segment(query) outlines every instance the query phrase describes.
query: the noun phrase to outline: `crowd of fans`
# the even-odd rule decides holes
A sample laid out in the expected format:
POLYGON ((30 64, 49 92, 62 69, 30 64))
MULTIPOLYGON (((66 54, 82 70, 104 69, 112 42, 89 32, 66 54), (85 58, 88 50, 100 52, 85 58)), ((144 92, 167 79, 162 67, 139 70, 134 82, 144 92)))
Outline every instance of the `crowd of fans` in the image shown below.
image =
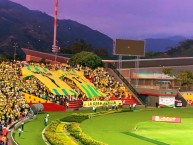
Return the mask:
POLYGON ((0 134, 5 137, 1 140, 5 143, 6 141, 6 135, 3 130, 5 128, 14 121, 19 120, 21 116, 25 117, 28 114, 30 107, 26 101, 22 96, 22 92, 28 93, 49 101, 63 105, 65 105, 68 107, 69 103, 67 102, 79 99, 84 100, 89 100, 84 93, 73 81, 66 77, 62 77, 61 79, 70 86, 73 90, 77 92, 77 95, 67 96, 63 96, 55 95, 46 87, 47 86, 35 77, 32 76, 25 79, 22 75, 22 70, 21 72, 22 67, 30 65, 34 66, 38 66, 50 70, 57 71, 55 70, 73 71, 77 71, 82 72, 86 78, 90 80, 98 90, 105 94, 105 97, 98 96, 98 99, 103 100, 110 100, 110 97, 116 97, 119 99, 130 96, 130 92, 125 88, 123 84, 116 81, 114 77, 108 74, 103 68, 99 68, 92 70, 87 67, 83 67, 79 65, 73 67, 66 64, 60 64, 54 65, 42 63, 32 63, 16 62, 12 62, 6 61, 8 62, 1 62, 0 65, 0 124, 0 134))
POLYGON ((109 73, 105 71, 104 68, 98 68, 94 70, 88 68, 83 72, 85 72, 85 76, 94 84, 96 88, 100 90, 101 92, 106 93, 106 99, 109 100, 111 96, 112 97, 117 97, 119 99, 127 97, 130 97, 131 94, 130 91, 125 88, 123 84, 117 81, 116 81, 114 77, 108 74, 109 73))
MULTIPOLYGON (((115 97, 118 99, 129 97, 131 96, 131 95, 130 91, 126 89, 122 83, 116 81, 114 77, 108 74, 109 73, 104 70, 104 68, 98 68, 94 70, 89 69, 91 68, 80 66, 81 65, 73 66, 73 67, 67 64, 61 64, 53 65, 49 64, 32 63, 26 65, 32 65, 42 67, 42 68, 46 68, 53 71, 55 70, 74 71, 82 72, 86 78, 90 80, 98 90, 105 94, 105 97, 100 97, 100 95, 97 99, 104 100, 110 100, 111 97, 115 97)), ((68 78, 64 76, 64 77, 60 78, 72 88, 72 89, 78 93, 77 95, 67 96, 60 96, 52 94, 46 86, 40 81, 36 78, 35 77, 31 77, 26 80, 21 84, 23 84, 23 88, 26 88, 23 91, 27 93, 32 94, 41 98, 54 102, 59 103, 63 105, 67 102, 79 99, 84 100, 90 100, 94 99, 96 100, 96 98, 88 98, 84 92, 71 80, 68 78)))
POLYGON ((26 101, 22 96, 21 94, 22 90, 22 85, 21 87, 22 80, 20 79, 21 75, 21 69, 22 65, 19 61, 19 63, 7 62, 1 62, 0 65, 0 130, 1 140, 1 144, 5 144, 7 140, 6 136, 7 132, 7 127, 13 122, 18 120, 22 117, 24 117, 27 115, 30 108, 26 101))
POLYGON ((129 90, 125 89, 124 85, 123 84, 116 81, 114 77, 108 74, 109 73, 104 70, 104 68, 98 68, 94 70, 90 70, 92 69, 78 65, 76 67, 72 67, 66 64, 62 64, 54 65, 41 63, 33 63, 23 64, 20 62, 15 63, 7 62, 3 62, 0 66, 0 72, 1 88, 0 93, 5 95, 1 95, 0 98, 1 101, 0 104, 3 103, 3 99, 5 102, 5 97, 13 97, 13 98, 18 100, 18 99, 21 95, 21 91, 28 93, 53 102, 60 103, 60 99, 64 99, 69 101, 73 100, 80 99, 86 100, 87 99, 86 95, 82 92, 80 88, 76 86, 76 84, 71 80, 66 77, 63 77, 62 80, 69 85, 72 89, 78 93, 78 95, 70 96, 62 96, 54 95, 54 94, 50 92, 49 88, 46 87, 44 83, 43 83, 35 77, 32 76, 24 79, 22 79, 21 69, 23 66, 30 65, 39 66, 43 68, 47 68, 49 70, 63 70, 70 71, 68 70, 77 71, 82 71, 86 78, 90 80, 95 86, 97 89, 104 93, 105 93, 105 97, 102 99, 108 100, 113 96, 118 98, 120 99, 125 97, 129 97, 131 95, 129 90))

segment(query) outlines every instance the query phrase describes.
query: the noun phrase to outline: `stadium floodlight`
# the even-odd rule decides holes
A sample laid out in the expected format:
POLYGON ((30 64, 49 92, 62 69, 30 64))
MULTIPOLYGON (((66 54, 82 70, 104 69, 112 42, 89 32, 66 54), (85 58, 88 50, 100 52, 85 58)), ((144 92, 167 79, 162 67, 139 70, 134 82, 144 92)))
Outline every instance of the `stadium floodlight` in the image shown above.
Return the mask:
POLYGON ((53 45, 52 47, 52 51, 55 55, 55 56, 54 60, 56 64, 57 54, 60 50, 60 47, 56 46, 53 45))
POLYGON ((59 51, 59 47, 57 46, 52 45, 52 51, 53 53, 57 53, 59 51))
POLYGON ((56 46, 56 40, 57 42, 56 38, 57 26, 57 20, 58 6, 58 0, 55 0, 54 13, 54 33, 53 40, 52 51, 55 55, 55 64, 56 62, 57 55, 59 48, 58 50, 58 46, 56 46))

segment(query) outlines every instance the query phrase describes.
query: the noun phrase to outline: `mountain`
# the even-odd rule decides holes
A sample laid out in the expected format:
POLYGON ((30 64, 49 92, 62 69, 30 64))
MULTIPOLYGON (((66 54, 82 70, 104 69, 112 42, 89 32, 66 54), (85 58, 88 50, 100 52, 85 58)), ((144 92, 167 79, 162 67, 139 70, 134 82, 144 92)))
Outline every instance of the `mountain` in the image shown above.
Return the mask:
MULTIPOLYGON (((0 53, 11 54, 13 53, 13 44, 17 42, 18 46, 17 53, 21 53, 20 48, 24 47, 40 51, 51 52, 53 41, 53 18, 45 13, 38 11, 31 10, 19 4, 12 2, 8 0, 0 0, 0 53)), ((69 20, 58 20, 57 35, 57 46, 64 47, 69 44, 77 40, 81 39, 90 44, 91 44, 94 49, 103 48, 107 49, 109 54, 112 53, 113 45, 113 40, 106 35, 98 31, 92 29, 75 21, 69 20)))
POLYGON ((146 52, 150 51, 155 52, 162 52, 166 51, 172 47, 175 47, 178 43, 183 41, 187 39, 186 37, 180 36, 170 36, 172 37, 160 38, 153 38, 145 39, 145 50, 146 52))
MULTIPOLYGON (((19 4, 12 2, 8 0, 0 0, 0 53, 12 55, 14 50, 12 45, 16 42, 18 46, 17 50, 17 54, 22 54, 22 50, 20 48, 24 47, 35 50, 46 52, 51 52, 53 41, 53 18, 45 13, 38 11, 31 10, 19 4)), ((106 35, 96 30, 94 30, 84 25, 72 20, 58 20, 57 35, 57 45, 63 48, 72 43, 80 39, 85 41, 86 43, 91 44, 94 49, 98 49, 100 48, 108 50, 108 54, 112 54, 113 44, 113 40, 106 35)), ((187 39, 186 37, 180 36, 176 36, 166 37, 161 38, 149 38, 145 39, 145 52, 165 52, 174 47, 179 43, 187 39)))

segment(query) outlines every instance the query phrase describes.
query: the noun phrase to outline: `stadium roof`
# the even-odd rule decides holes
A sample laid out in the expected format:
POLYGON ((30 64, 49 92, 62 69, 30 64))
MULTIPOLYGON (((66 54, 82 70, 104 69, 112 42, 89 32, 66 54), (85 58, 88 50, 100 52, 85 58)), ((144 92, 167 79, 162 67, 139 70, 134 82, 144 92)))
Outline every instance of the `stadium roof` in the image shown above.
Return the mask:
MULTIPOLYGON (((42 52, 34 50, 23 48, 21 48, 24 52, 27 56, 28 55, 36 57, 47 60, 51 61, 55 61, 55 55, 54 54, 42 52)), ((57 62, 65 63, 70 59, 68 57, 58 56, 57 57, 57 62)))
MULTIPOLYGON (((174 58, 161 58, 145 59, 141 59, 123 60, 103 60, 104 63, 113 63, 116 67, 121 61, 122 65, 122 69, 127 68, 135 68, 136 63, 138 60, 140 68, 147 67, 154 67, 179 66, 188 66, 193 65, 193 57, 176 57, 174 58)), ((23 48, 22 49, 26 55, 28 55, 36 57, 47 60, 54 61, 55 61, 55 55, 51 53, 47 53, 34 50, 23 48)), ((67 57, 61 56, 57 56, 57 62, 65 63, 70 59, 67 57)))
POLYGON ((112 63, 116 65, 116 66, 120 63, 122 63, 122 68, 135 68, 136 62, 138 62, 140 67, 140 68, 147 67, 156 67, 173 66, 184 66, 193 65, 193 57, 175 57, 173 58, 161 58, 145 59, 140 59, 124 60, 103 60, 103 62, 108 63, 112 63))

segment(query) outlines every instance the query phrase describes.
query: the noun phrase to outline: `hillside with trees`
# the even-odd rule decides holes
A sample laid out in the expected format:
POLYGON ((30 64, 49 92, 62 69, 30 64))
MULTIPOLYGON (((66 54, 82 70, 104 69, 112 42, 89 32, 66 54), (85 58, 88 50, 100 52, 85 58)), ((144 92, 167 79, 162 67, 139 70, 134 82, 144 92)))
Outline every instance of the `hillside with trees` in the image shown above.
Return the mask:
MULTIPOLYGON (((23 6, 8 0, 0 0, 0 54, 8 55, 9 57, 12 56, 14 51, 13 46, 14 43, 17 43, 17 55, 23 55, 21 48, 26 48, 35 50, 45 52, 51 53, 53 41, 53 18, 45 13, 35 10, 30 10, 23 6)), ((117 56, 112 57, 113 47, 113 39, 102 33, 98 31, 92 29, 84 25, 72 20, 59 20, 57 30, 57 44, 60 48, 60 55, 66 55, 71 56, 76 53, 83 51, 89 51, 94 53, 106 59, 109 54, 111 57, 107 59, 117 59, 117 56)), ((186 40, 186 37, 177 36, 159 39, 145 39, 146 43, 145 44, 146 54, 145 58, 168 57, 174 57, 193 56, 193 51, 192 45, 193 43, 191 39, 186 40)), ((126 57, 131 59, 134 57, 126 57)))
POLYGON ((173 57, 192 57, 193 55, 193 41, 192 39, 188 39, 186 40, 185 40, 179 43, 174 47, 172 47, 168 48, 168 50, 164 52, 147 52, 145 57, 148 58, 162 58, 166 57, 164 58, 173 57))
MULTIPOLYGON (((0 0, 0 53, 7 54, 13 54, 13 43, 17 43, 18 47, 17 54, 21 54, 22 52, 20 48, 24 47, 35 50, 46 52, 51 52, 53 41, 53 18, 45 13, 39 11, 31 10, 23 6, 8 0, 0 0)), ((89 45, 94 50, 103 50, 108 54, 112 53, 113 43, 112 39, 106 35, 98 31, 92 29, 84 25, 72 20, 58 20, 57 35, 57 45, 61 47, 61 49, 68 49, 80 41, 84 41, 84 45, 89 45)))

